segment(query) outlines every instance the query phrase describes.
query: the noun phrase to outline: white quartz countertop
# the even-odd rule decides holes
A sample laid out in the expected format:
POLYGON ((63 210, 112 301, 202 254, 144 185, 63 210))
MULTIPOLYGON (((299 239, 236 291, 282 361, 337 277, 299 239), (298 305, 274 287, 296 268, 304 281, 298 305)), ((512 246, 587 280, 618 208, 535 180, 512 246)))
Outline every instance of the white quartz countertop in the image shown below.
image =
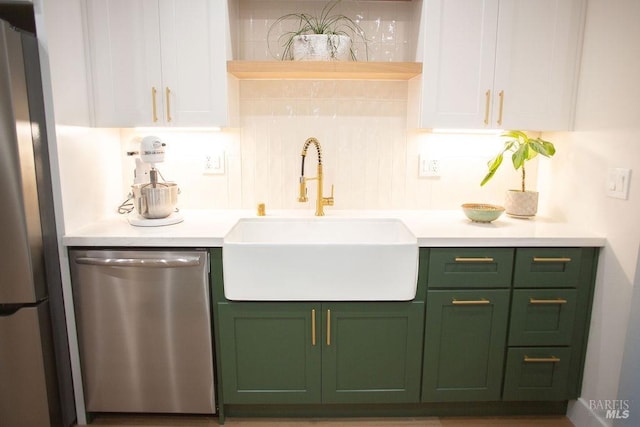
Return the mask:
MULTIPOLYGON (((517 219, 504 215, 492 223, 482 224, 469 221, 461 211, 435 211, 341 210, 325 209, 326 217, 313 217, 313 210, 267 210, 267 218, 310 218, 321 221, 325 218, 400 218, 417 238, 420 247, 516 247, 605 246, 605 237, 588 230, 578 228, 569 223, 539 216, 532 219, 517 219)), ((64 236, 63 241, 66 246, 135 247, 222 247, 224 237, 240 218, 256 218, 256 212, 248 210, 194 210, 181 212, 185 220, 179 224, 157 227, 138 227, 130 225, 125 215, 115 215, 69 232, 64 236)))

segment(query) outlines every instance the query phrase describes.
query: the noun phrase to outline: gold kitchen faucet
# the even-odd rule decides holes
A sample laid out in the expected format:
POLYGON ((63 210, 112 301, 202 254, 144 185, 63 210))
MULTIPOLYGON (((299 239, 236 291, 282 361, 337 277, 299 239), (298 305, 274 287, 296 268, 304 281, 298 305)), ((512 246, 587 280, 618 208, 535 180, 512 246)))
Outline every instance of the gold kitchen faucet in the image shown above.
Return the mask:
POLYGON ((310 180, 317 180, 317 195, 315 216, 324 216, 324 206, 334 206, 333 185, 332 185, 330 197, 323 197, 323 176, 322 153, 321 147, 319 142, 316 138, 312 137, 306 140, 303 147, 302 154, 301 174, 299 182, 299 193, 298 202, 308 202, 306 182, 310 180), (316 146, 318 160, 317 169, 317 176, 308 178, 304 176, 304 172, 305 160, 308 148, 312 143, 316 146))

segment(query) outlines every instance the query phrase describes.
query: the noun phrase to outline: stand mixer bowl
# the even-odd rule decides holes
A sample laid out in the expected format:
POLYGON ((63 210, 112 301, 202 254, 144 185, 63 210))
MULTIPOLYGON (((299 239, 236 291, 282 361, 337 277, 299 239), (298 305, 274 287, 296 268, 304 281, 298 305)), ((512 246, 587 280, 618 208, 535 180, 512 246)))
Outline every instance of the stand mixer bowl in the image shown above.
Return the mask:
POLYGON ((143 218, 152 219, 158 219, 167 217, 175 211, 179 190, 177 184, 166 182, 161 183, 151 184, 133 184, 132 189, 135 209, 143 218))

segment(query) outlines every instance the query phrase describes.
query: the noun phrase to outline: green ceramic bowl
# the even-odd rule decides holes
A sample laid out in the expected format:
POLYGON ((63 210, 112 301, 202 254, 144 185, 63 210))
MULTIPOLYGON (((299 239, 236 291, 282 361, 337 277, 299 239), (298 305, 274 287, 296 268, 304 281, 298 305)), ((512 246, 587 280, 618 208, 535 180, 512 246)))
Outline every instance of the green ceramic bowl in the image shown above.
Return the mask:
POLYGON ((500 215, 504 212, 504 208, 500 206, 488 204, 476 203, 467 203, 462 205, 463 210, 466 216, 471 220, 475 222, 485 223, 489 223, 500 217, 500 215))

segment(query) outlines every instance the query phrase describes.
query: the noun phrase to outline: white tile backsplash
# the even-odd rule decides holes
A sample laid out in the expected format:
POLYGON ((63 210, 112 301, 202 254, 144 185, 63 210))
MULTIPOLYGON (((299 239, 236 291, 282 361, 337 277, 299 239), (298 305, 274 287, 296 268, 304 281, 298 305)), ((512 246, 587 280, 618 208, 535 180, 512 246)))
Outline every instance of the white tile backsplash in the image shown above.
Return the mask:
MULTIPOLYGON (((151 131, 121 130, 122 152, 129 150, 138 138, 153 132, 168 143, 166 161, 158 166, 168 180, 176 181, 181 187, 180 207, 195 209, 243 208, 252 209, 260 202, 266 203, 268 209, 313 209, 317 185, 312 181, 308 185, 310 203, 297 203, 302 148, 307 137, 316 137, 322 145, 326 195, 335 186, 335 209, 457 209, 463 202, 484 202, 502 204, 504 190, 519 186, 519 175, 513 171, 508 159, 490 183, 481 188, 479 184, 486 172, 486 163, 502 147, 503 139, 493 135, 436 134, 407 131, 407 81, 253 81, 240 81, 240 130, 224 132, 190 132, 158 129, 151 131), (204 158, 207 153, 221 149, 225 151, 226 172, 223 176, 202 174, 204 158), (420 153, 440 161, 442 175, 437 178, 418 178, 418 161, 420 153)), ((133 160, 123 156, 123 195, 132 181, 133 160)), ((316 176, 316 150, 311 146, 306 159, 305 176, 316 176)), ((537 169, 535 163, 528 170, 528 186, 535 188, 537 169)))
MULTIPOLYGON (((407 107, 408 83, 400 81, 240 81, 240 129, 221 132, 210 132, 162 129, 137 129, 68 131, 60 138, 62 164, 70 159, 86 163, 88 176, 98 175, 87 183, 107 183, 110 189, 99 206, 110 214, 126 196, 133 181, 134 159, 124 154, 136 148, 141 137, 155 133, 167 143, 166 160, 157 166, 167 180, 177 182, 181 190, 178 206, 189 209, 255 208, 258 203, 265 202, 268 209, 313 209, 316 191, 315 181, 309 183, 309 203, 297 203, 302 147, 307 137, 316 137, 322 144, 326 195, 335 185, 335 207, 327 209, 458 209, 463 202, 484 202, 502 204, 504 190, 519 186, 519 175, 511 169, 508 158, 490 183, 481 188, 478 184, 486 172, 486 163, 502 146, 503 140, 497 136, 454 134, 445 135, 407 131, 407 107), (203 174, 205 155, 224 150, 226 171, 224 175, 207 175, 203 174), (418 178, 419 155, 440 160, 441 176, 437 178, 418 178), (114 147, 108 141, 120 137, 120 146, 114 147), (80 157, 87 147, 92 149, 80 157)), ((71 205, 84 198, 83 179, 67 174, 63 177, 65 192, 71 205)), ((306 176, 316 176, 316 151, 311 146, 306 161, 306 176)), ((528 170, 528 185, 534 190, 537 180, 537 168, 535 163, 528 170)), ((71 171, 80 169, 67 165, 64 170, 71 171)))
MULTIPOLYGON (((418 24, 416 10, 420 2, 378 2, 374 1, 356 2, 340 2, 333 10, 331 14, 343 14, 355 21, 364 31, 367 39, 369 61, 415 61, 415 34, 418 24)), ((237 38, 238 52, 234 53, 234 59, 247 60, 271 60, 280 59, 281 51, 280 35, 297 28, 297 19, 283 20, 269 33, 271 27, 278 18, 290 13, 305 13, 318 15, 327 2, 312 0, 301 3, 284 0, 239 0, 239 7, 237 33, 232 35, 237 38)), ((353 41, 353 48, 358 60, 367 60, 364 42, 357 37, 353 41)))

